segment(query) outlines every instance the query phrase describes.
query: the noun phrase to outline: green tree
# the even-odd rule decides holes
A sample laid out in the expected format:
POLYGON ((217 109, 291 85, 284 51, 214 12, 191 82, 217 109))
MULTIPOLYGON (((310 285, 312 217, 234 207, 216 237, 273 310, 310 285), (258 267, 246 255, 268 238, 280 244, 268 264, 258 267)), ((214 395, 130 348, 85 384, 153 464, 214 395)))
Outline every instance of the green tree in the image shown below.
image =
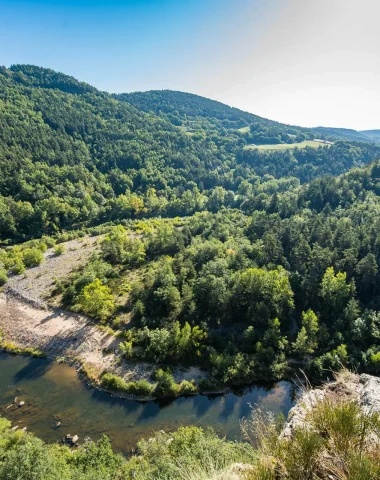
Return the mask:
POLYGON ((339 272, 335 275, 334 267, 328 267, 322 279, 320 290, 320 295, 329 311, 332 311, 340 314, 353 294, 354 289, 352 284, 347 283, 346 278, 346 272, 339 272))
POLYGON ((144 260, 145 256, 145 249, 143 244, 140 239, 130 239, 124 228, 120 226, 113 227, 111 231, 107 234, 101 244, 101 249, 104 259, 112 264, 140 265, 144 260))
POLYGON ((169 370, 164 370, 160 369, 156 371, 155 377, 157 382, 154 392, 157 396, 162 397, 176 397, 178 394, 178 387, 174 380, 173 376, 169 370))
POLYGON ((302 325, 301 329, 298 334, 296 340, 293 344, 293 349, 298 355, 303 356, 309 353, 312 353, 313 350, 310 349, 310 341, 306 331, 306 328, 302 325))
POLYGON ((242 318, 247 322, 259 325, 265 325, 272 318, 279 317, 285 319, 293 307, 293 294, 286 271, 281 266, 276 269, 268 271, 260 268, 252 268, 238 274, 236 284, 235 282, 231 300, 235 317, 242 318))
POLYGON ((302 312, 302 328, 304 328, 307 336, 307 349, 308 353, 313 353, 318 346, 318 338, 319 324, 317 315, 310 308, 307 312, 302 312))
POLYGON ((110 316, 111 316, 115 309, 114 298, 109 287, 105 285, 97 278, 95 281, 84 287, 82 294, 79 296, 76 307, 91 316, 100 320, 104 320, 110 316))

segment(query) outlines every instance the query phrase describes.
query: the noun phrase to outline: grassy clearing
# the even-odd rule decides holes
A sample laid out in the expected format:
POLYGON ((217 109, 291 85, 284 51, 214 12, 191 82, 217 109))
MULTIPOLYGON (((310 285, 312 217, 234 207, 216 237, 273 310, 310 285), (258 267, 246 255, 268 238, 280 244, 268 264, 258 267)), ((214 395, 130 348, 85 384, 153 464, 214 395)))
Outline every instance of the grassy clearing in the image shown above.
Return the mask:
POLYGON ((303 148, 308 147, 317 148, 321 146, 327 146, 331 145, 320 142, 312 140, 308 140, 302 142, 289 144, 285 144, 263 145, 249 145, 244 148, 247 149, 254 149, 270 151, 273 150, 284 150, 298 148, 303 148))
POLYGON ((250 131, 250 127, 248 126, 244 127, 241 128, 237 130, 240 132, 243 133, 248 133, 250 131))

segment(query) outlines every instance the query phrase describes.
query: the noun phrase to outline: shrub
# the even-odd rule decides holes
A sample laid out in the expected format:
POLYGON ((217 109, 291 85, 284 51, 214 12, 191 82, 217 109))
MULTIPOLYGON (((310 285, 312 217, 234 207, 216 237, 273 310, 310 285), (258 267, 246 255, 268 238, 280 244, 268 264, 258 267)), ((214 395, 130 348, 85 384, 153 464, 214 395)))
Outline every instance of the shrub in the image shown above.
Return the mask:
POLYGON ((200 378, 198 385, 201 392, 211 392, 220 390, 221 386, 220 382, 219 382, 215 379, 206 378, 202 378, 201 380, 200 378))
POLYGON ((14 262, 11 268, 12 273, 19 275, 25 272, 25 266, 23 261, 20 257, 16 257, 14 260, 14 262))
POLYGON ((65 252, 65 248, 64 245, 60 244, 54 247, 54 251, 55 255, 59 256, 60 255, 64 253, 65 252))
POLYGON ((95 281, 87 285, 84 289, 78 300, 77 306, 84 312, 93 317, 104 321, 107 317, 111 316, 115 309, 114 299, 108 286, 102 285, 102 282, 97 278, 95 281))
POLYGON ((122 319, 118 316, 114 318, 112 322, 112 326, 115 330, 119 330, 122 324, 122 319))
POLYGON ((190 395, 197 394, 198 392, 197 386, 195 384, 194 380, 190 381, 183 380, 180 384, 179 387, 179 394, 182 395, 190 395))
POLYGON ((23 261, 25 266, 28 267, 34 267, 40 265, 44 259, 43 254, 40 249, 36 248, 27 248, 23 253, 23 261))
POLYGON ((4 268, 0 268, 0 286, 4 285, 8 280, 7 273, 5 269, 4 268))
POLYGON ((144 380, 139 380, 141 381, 127 383, 127 390, 129 394, 135 395, 139 397, 150 397, 152 394, 153 387, 149 382, 144 380))
POLYGON ((375 372, 376 373, 380 372, 380 352, 377 353, 370 356, 370 364, 371 370, 375 372))
POLYGON ((156 372, 155 376, 157 383, 154 392, 158 397, 176 397, 178 394, 178 386, 175 382, 173 377, 170 371, 168 370, 165 371, 160 369, 156 372))
POLYGON ((102 376, 102 386, 106 389, 125 394, 130 395, 134 395, 140 397, 151 397, 153 387, 148 381, 142 380, 135 382, 127 382, 122 378, 114 374, 107 373, 102 376))
POLYGON ((56 240, 53 238, 49 236, 42 236, 41 240, 46 244, 48 248, 49 248, 53 247, 56 243, 56 240))
POLYGON ((46 252, 48 248, 46 243, 42 241, 40 242, 39 243, 38 248, 42 253, 46 252))
POLYGON ((102 386, 107 389, 115 391, 125 392, 127 388, 127 382, 125 382, 125 380, 118 376, 110 373, 107 373, 103 375, 102 380, 102 386))
POLYGON ((121 342, 119 347, 124 357, 125 356, 126 358, 130 358, 132 357, 133 345, 132 341, 124 341, 126 342, 121 342))

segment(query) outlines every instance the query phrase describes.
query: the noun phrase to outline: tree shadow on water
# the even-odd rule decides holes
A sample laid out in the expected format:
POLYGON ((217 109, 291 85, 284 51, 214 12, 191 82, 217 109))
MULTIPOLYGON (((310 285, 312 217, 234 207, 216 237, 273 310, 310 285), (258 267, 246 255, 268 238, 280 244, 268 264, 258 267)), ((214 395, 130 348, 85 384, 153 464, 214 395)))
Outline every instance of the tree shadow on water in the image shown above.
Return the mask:
POLYGON ((151 419, 158 416, 160 412, 161 409, 159 404, 157 403, 159 402, 149 402, 145 404, 144 404, 143 408, 138 418, 137 419, 137 423, 144 420, 151 419))
POLYGON ((223 408, 221 412, 220 412, 218 416, 220 419, 227 420, 233 413, 235 409, 235 406, 239 403, 239 399, 236 395, 230 394, 229 394, 224 397, 223 402, 223 408))
POLYGON ((196 409, 196 414, 198 418, 201 417, 206 414, 209 409, 216 406, 222 401, 222 397, 220 396, 212 396, 198 395, 194 397, 193 404, 195 411, 196 409))
POLYGON ((46 359, 36 358, 29 358, 28 363, 14 374, 13 379, 16 384, 17 383, 25 380, 29 380, 36 379, 41 377, 51 368, 52 362, 46 359))

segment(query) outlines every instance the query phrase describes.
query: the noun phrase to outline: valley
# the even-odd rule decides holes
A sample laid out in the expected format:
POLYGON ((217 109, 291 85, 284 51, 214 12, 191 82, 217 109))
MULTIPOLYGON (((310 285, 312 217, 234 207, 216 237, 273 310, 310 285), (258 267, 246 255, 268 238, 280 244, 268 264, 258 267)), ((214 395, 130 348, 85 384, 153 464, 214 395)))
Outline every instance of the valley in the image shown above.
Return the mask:
MULTIPOLYGON (((249 465, 252 479, 265 478, 255 444, 244 433, 244 417, 254 418, 250 427, 264 415, 268 438, 280 439, 282 422, 266 411, 287 414, 294 401, 292 382, 302 369, 311 385, 321 385, 332 372, 343 370, 380 375, 380 148, 377 130, 361 131, 319 127, 315 129, 282 124, 196 95, 167 90, 111 94, 59 72, 30 65, 0 67, 0 346, 0 399, 4 415, 42 437, 47 445, 0 420, 0 436, 38 444, 42 455, 57 456, 64 465, 65 448, 51 445, 63 435, 52 427, 60 421, 66 432, 94 439, 70 457, 82 467, 88 460, 104 462, 97 469, 108 473, 106 479, 193 479, 177 467, 196 457, 204 464, 204 451, 226 463, 217 466, 217 475, 236 464, 249 465), (126 455, 139 441, 138 453, 128 461, 113 453, 110 442, 101 433, 109 435, 116 450, 126 455), (22 395, 27 400, 19 408, 13 399, 22 395), (206 429, 212 425, 218 435, 206 429)), ((317 427, 317 443, 326 452, 324 429, 317 427)), ((276 457, 259 446, 262 459, 276 457)), ((280 442, 279 456, 293 445, 280 442)), ((79 479, 94 479, 92 468, 79 479)), ((294 449, 303 444, 297 436, 294 449)), ((356 409, 351 418, 362 418, 356 409)))

